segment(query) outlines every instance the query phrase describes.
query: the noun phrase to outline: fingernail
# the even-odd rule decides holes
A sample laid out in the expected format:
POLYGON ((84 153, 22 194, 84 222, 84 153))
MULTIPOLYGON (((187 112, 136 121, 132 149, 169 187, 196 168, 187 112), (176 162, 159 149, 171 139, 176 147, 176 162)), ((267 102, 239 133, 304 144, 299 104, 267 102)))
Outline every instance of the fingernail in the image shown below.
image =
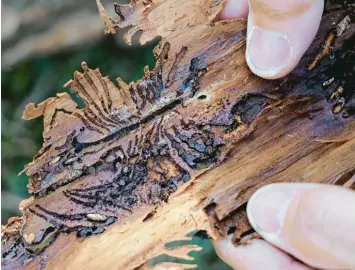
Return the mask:
POLYGON ((279 73, 289 62, 292 50, 288 37, 285 35, 261 29, 257 27, 254 27, 248 41, 247 57, 248 63, 254 73, 258 74, 260 71, 263 75, 265 72, 270 76, 279 73))
POLYGON ((277 234, 281 229, 284 222, 285 216, 288 208, 293 197, 294 197, 295 191, 278 185, 269 185, 256 191, 250 199, 247 207, 247 211, 249 219, 251 224, 257 232, 262 233, 272 233, 277 234))

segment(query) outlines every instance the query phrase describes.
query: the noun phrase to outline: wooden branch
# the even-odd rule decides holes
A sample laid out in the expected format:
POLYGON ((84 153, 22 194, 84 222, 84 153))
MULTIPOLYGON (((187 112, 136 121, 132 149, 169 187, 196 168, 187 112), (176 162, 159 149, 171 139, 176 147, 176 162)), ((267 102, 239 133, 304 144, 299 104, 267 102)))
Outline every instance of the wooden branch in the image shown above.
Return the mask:
MULTIPOLYGON (((117 77, 118 88, 108 77, 103 77, 98 69, 93 70, 83 61, 82 72, 75 71, 73 79, 66 84, 86 103, 81 110, 68 94, 62 93, 37 105, 29 104, 24 111, 23 119, 30 119, 44 115, 44 146, 24 170, 30 178, 28 187, 33 196, 19 205, 24 217, 11 219, 2 231, 2 263, 5 268, 20 268, 79 269, 84 266, 90 269, 146 269, 148 260, 162 253, 184 258, 196 246, 185 246, 168 249, 163 244, 174 240, 189 239, 185 236, 192 231, 199 230, 216 239, 234 231, 234 244, 247 244, 252 237, 258 237, 251 229, 245 216, 245 204, 254 191, 264 185, 276 182, 310 182, 342 185, 355 189, 355 82, 354 22, 347 19, 352 10, 340 5, 328 3, 318 35, 294 72, 285 78, 277 81, 267 81, 257 77, 250 72, 244 60, 246 24, 243 20, 214 21, 223 6, 223 1, 200 1, 159 0, 153 1, 134 1, 128 6, 115 6, 119 19, 114 22, 100 5, 100 14, 105 20, 108 33, 117 28, 129 28, 125 36, 127 44, 138 30, 143 31, 139 41, 143 44, 158 36, 163 38, 154 51, 158 62, 153 70, 145 69, 145 75, 141 80, 127 84, 117 77)), ((156 265, 156 269, 165 269, 173 265, 166 263, 156 265)), ((186 265, 174 265, 175 269, 190 267, 186 265)))

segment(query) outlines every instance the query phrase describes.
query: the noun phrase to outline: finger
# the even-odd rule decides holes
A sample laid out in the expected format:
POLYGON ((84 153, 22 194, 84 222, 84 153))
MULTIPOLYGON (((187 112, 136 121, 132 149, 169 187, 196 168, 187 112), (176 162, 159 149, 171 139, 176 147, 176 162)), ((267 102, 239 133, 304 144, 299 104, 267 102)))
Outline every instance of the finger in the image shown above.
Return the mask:
POLYGON ((258 270, 262 269, 267 270, 282 270, 286 269, 291 270, 307 270, 312 269, 299 262, 296 261, 288 255, 280 250, 269 244, 263 240, 257 239, 252 240, 250 244, 243 246, 236 247, 231 243, 231 236, 221 240, 214 242, 215 249, 219 257, 233 268, 240 270, 258 270))
POLYGON ((336 269, 355 269, 355 192, 342 187, 318 184, 287 183, 283 184, 272 184, 259 189, 250 199, 247 208, 247 212, 250 223, 257 232, 266 240, 309 265, 317 268, 336 269))
POLYGON ((275 79, 284 76, 294 69, 314 38, 319 26, 322 14, 324 4, 324 0, 250 0, 248 22, 246 60, 252 72, 264 78, 271 79, 275 79))
POLYGON ((223 19, 242 18, 247 18, 249 9, 248 2, 248 0, 227 0, 222 10, 219 15, 219 19, 223 19))

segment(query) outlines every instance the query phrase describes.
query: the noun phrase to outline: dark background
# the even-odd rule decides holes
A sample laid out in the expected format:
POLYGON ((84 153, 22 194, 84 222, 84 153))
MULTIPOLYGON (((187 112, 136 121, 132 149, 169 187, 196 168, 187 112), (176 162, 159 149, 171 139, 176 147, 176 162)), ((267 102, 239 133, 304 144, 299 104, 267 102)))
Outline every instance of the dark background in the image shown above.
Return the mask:
MULTIPOLYGON (((156 64, 151 50, 157 44, 158 39, 143 47, 137 44, 130 47, 124 44, 122 40, 122 32, 114 35, 103 35, 103 24, 98 14, 95 0, 45 0, 2 0, 2 47, 1 80, 2 94, 1 103, 2 107, 1 116, 1 145, 2 149, 1 158, 2 165, 1 178, 1 222, 5 225, 9 217, 21 214, 18 209, 19 201, 29 197, 27 190, 28 176, 18 174, 39 150, 42 144, 43 119, 39 118, 31 121, 25 121, 21 119, 22 113, 26 105, 31 102, 37 104, 59 92, 70 91, 62 86, 73 77, 73 72, 80 69, 80 63, 85 60, 91 68, 100 68, 101 73, 113 79, 119 76, 127 82, 136 80, 143 76, 143 67, 148 64, 151 69, 156 64)), ((231 269, 218 259, 209 240, 194 237, 193 243, 200 245, 204 248, 202 252, 192 252, 200 269, 231 269)), ((113 9, 113 1, 108 0, 103 2, 109 12, 114 18, 113 9)))

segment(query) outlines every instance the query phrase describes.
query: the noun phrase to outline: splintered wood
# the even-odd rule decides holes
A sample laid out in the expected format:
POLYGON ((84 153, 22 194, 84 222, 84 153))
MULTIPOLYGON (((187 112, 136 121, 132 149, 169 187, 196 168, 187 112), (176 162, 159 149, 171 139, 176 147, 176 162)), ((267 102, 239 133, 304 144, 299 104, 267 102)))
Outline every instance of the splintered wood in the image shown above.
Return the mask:
MULTIPOLYGON (((188 238, 187 233, 199 231, 214 239, 234 232, 234 244, 248 244, 255 234, 248 223, 245 212, 245 204, 255 190, 268 183, 297 181, 343 185, 354 189, 355 155, 355 79, 354 22, 349 22, 346 9, 325 12, 318 35, 295 71, 283 80, 265 81, 252 74, 246 65, 244 56, 245 48, 246 22, 241 20, 215 21, 225 1, 201 0, 197 1, 155 0, 151 1, 133 1, 128 5, 116 5, 117 21, 109 17, 99 1, 99 10, 108 32, 115 32, 118 27, 126 30, 125 40, 129 44, 136 31, 143 31, 139 41, 143 44, 159 36, 161 40, 154 51, 157 61, 154 70, 144 69, 145 76, 137 82, 126 83, 118 77, 115 83, 85 62, 66 85, 84 101, 85 107, 80 109, 68 93, 62 93, 41 103, 27 105, 23 115, 26 120, 44 116, 43 147, 23 171, 30 177, 28 187, 32 197, 19 205, 24 217, 10 219, 8 225, 2 228, 2 264, 5 269, 21 268, 36 269, 147 269, 150 259, 162 254, 189 259, 188 252, 197 249, 196 245, 167 249, 164 243, 188 238), (341 35, 328 36, 330 27, 344 21, 340 26, 341 35), (317 53, 330 49, 320 45, 332 44, 332 56, 317 53), (316 63, 310 70, 309 63, 316 63)), ((182 269, 193 266, 163 262, 152 267, 182 269)))

